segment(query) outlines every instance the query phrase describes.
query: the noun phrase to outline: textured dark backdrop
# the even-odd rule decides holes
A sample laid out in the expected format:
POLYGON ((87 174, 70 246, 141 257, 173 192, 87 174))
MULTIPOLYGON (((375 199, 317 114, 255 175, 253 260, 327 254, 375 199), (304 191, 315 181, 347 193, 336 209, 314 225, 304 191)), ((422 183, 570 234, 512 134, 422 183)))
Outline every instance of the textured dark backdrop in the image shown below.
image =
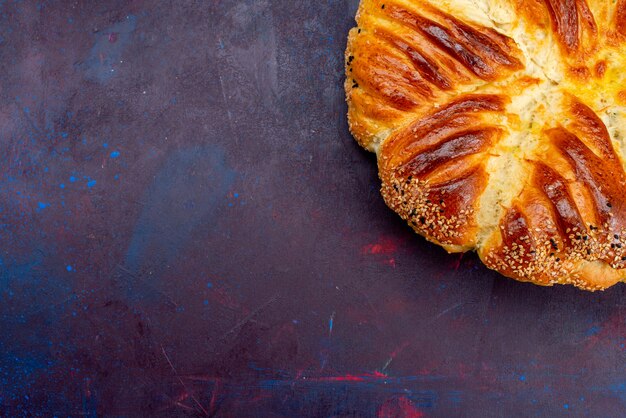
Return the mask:
POLYGON ((347 131, 342 80, 344 43, 357 6, 357 0, 283 1, 33 1, 1 0, 0 5, 0 413, 4 416, 382 416, 624 416, 626 403, 624 286, 591 295, 568 287, 541 288, 504 279, 482 267, 474 255, 450 256, 411 233, 381 200, 374 158, 358 148, 347 131))

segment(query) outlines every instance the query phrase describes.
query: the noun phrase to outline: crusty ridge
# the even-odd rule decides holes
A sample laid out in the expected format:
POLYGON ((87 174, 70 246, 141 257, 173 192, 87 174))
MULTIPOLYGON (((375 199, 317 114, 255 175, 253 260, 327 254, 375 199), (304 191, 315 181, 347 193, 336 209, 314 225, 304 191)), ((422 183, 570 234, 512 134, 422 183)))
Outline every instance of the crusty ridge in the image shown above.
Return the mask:
POLYGON ((392 1, 362 0, 357 18, 358 27, 351 31, 346 54, 346 86, 351 131, 362 145, 378 154, 384 200, 420 234, 450 251, 477 250, 486 265, 508 276, 545 285, 567 282, 588 290, 603 289, 626 278, 626 218, 624 160, 622 154, 626 124, 620 67, 626 61, 619 51, 625 19, 626 2, 539 0, 528 2, 513 0, 457 0, 443 3, 441 9, 426 1, 396 0, 392 1), (477 5, 470 14, 459 15, 469 1, 477 5))

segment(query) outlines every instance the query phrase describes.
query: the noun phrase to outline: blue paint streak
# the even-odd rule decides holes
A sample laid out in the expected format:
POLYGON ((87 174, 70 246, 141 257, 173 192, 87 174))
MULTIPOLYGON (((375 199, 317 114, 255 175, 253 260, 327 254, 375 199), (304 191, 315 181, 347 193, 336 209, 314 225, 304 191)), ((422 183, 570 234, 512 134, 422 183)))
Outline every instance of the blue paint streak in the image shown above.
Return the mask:
POLYGON ((598 326, 593 326, 586 332, 586 336, 590 337, 591 336, 598 334, 601 330, 602 329, 598 326))
POLYGON ((624 382, 620 382, 610 385, 609 388, 615 395, 619 397, 622 402, 626 403, 626 381, 624 382))
MULTIPOLYGON (((3 409, 6 403, 15 405, 18 410, 28 411, 34 408, 30 396, 33 392, 34 385, 47 378, 46 374, 59 358, 52 353, 52 338, 63 338, 63 319, 66 313, 64 309, 71 291, 67 283, 59 278, 42 275, 43 260, 48 257, 54 257, 54 249, 46 246, 47 242, 42 242, 29 254, 23 254, 15 248, 5 247, 6 253, 0 271, 0 290, 5 297, 11 297, 11 305, 2 302, 0 309, 0 317, 2 321, 2 332, 0 338, 0 403, 3 416, 19 416, 3 409), (15 293, 21 297, 12 298, 15 293)), ((38 415, 24 412, 21 416, 29 416, 38 415)))
POLYGON ((96 180, 91 180, 87 182, 87 187, 90 188, 94 187, 96 184, 97 183, 96 180))
POLYGON ((120 152, 118 151, 113 151, 112 153, 111 151, 110 157, 114 159, 119 157, 120 156, 120 152))
MULTIPOLYGON (((176 262, 182 252, 201 227, 210 227, 216 223, 216 216, 223 198, 231 188, 237 174, 225 162, 225 153, 214 145, 178 150, 170 155, 160 168, 152 184, 145 190, 142 200, 145 204, 135 225, 132 237, 126 253, 125 267, 134 274, 147 270, 153 271, 150 281, 158 280, 160 272, 166 271, 168 266, 176 262), (190 198, 194 200, 194 208, 185 208, 185 204, 190 198)), ((130 291, 130 297, 134 298, 146 296, 146 291, 130 291)), ((154 297, 160 297, 155 291, 154 297)))

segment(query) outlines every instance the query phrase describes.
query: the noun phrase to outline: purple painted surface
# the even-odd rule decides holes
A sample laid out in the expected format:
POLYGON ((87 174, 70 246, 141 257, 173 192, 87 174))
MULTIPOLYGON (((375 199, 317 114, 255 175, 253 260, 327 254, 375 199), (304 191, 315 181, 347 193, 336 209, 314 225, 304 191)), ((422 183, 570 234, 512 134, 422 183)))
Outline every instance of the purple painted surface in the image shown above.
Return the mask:
POLYGON ((481 266, 474 255, 451 256, 414 235, 380 200, 374 157, 360 150, 347 131, 342 83, 344 43, 357 6, 357 0, 299 1, 100 1, 96 2, 0 0, 0 325, 0 412, 2 416, 274 416, 428 417, 433 416, 623 416, 626 412, 625 314, 624 285, 593 295, 562 287, 551 290, 505 280, 481 266))

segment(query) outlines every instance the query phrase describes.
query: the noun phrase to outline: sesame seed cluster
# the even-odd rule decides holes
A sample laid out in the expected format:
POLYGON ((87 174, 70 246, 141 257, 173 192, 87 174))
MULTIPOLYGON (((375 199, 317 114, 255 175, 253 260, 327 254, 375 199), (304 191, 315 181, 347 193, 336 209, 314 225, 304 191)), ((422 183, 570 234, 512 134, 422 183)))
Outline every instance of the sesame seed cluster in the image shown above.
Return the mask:
MULTIPOLYGON (((554 222, 548 220, 543 227, 527 228, 523 234, 501 244, 485 254, 483 260, 486 266, 522 281, 531 281, 541 285, 570 284, 591 291, 603 289, 603 285, 588 279, 582 272, 582 267, 587 263, 606 263, 614 269, 626 269, 626 228, 617 233, 612 231, 608 222, 600 226, 589 225, 587 231, 577 227, 566 228, 563 234, 554 222)), ((476 229, 474 208, 469 207, 462 209, 456 213, 449 211, 445 199, 432 199, 432 188, 427 180, 423 180, 398 172, 394 172, 384 178, 381 190, 385 202, 405 220, 418 233, 445 246, 458 245, 460 240, 466 244, 466 236, 476 229)), ((507 225, 503 222, 499 227, 499 232, 502 242, 508 236, 507 225)), ((477 242, 473 245, 478 249, 482 246, 483 242, 477 242)))
POLYGON ((449 211, 444 197, 433 200, 429 182, 418 179, 411 176, 405 177, 393 172, 388 181, 383 181, 381 192, 386 203, 404 219, 417 232, 435 240, 442 245, 457 245, 459 240, 463 239, 465 234, 474 222, 473 216, 474 212, 472 208, 465 208, 455 213, 449 211))
MULTIPOLYGON (((598 290, 604 287, 589 281, 580 273, 581 267, 584 263, 610 260, 609 265, 616 270, 625 268, 626 230, 618 234, 607 232, 609 225, 605 224, 602 229, 591 225, 589 231, 581 231, 576 228, 566 229, 567 236, 560 236, 558 229, 554 223, 548 223, 545 228, 535 228, 527 234, 520 237, 514 242, 509 245, 503 245, 498 252, 487 253, 484 262, 490 268, 505 272, 522 281, 532 281, 547 285, 558 284, 571 284, 587 290, 598 290)), ((506 235, 505 226, 500 226, 502 235, 506 235)))

